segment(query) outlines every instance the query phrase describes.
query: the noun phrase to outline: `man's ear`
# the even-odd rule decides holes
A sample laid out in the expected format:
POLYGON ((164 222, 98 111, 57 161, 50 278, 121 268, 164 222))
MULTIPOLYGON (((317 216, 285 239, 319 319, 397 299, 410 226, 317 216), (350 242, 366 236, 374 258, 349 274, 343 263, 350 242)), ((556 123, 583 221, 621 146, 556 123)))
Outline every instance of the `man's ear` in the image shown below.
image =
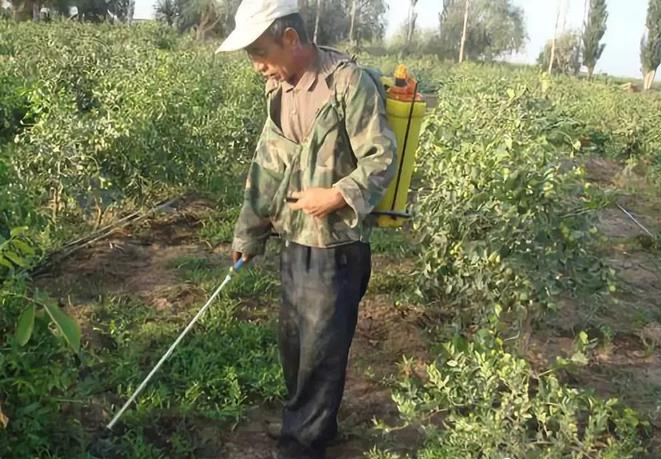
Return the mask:
POLYGON ((296 30, 291 27, 287 27, 283 33, 282 40, 283 46, 290 48, 297 48, 300 44, 300 39, 298 34, 296 30))

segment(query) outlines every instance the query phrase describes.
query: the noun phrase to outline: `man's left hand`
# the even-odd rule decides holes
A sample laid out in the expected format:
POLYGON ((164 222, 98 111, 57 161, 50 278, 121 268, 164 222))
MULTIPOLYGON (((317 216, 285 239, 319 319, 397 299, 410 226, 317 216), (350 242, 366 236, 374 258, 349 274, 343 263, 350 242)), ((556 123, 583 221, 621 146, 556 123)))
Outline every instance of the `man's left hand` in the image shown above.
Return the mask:
POLYGON ((292 210, 301 210, 307 214, 319 218, 324 217, 346 206, 347 204, 340 191, 334 188, 310 188, 300 192, 295 192, 290 196, 298 201, 289 205, 292 210))

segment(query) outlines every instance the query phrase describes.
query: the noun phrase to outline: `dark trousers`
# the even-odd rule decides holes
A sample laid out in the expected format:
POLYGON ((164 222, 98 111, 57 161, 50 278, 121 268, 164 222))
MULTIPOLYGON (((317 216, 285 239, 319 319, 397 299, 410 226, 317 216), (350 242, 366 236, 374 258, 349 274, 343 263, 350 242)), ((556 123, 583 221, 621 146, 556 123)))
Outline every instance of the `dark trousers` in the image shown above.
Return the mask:
POLYGON ((283 411, 283 422, 278 451, 283 459, 319 459, 324 457, 326 445, 337 433, 337 415, 343 395, 348 354, 356 326, 359 303, 366 290, 371 272, 371 252, 368 244, 358 242, 331 248, 312 248, 285 241, 281 254, 281 279, 283 294, 280 316, 279 342, 281 359, 288 395, 283 411))

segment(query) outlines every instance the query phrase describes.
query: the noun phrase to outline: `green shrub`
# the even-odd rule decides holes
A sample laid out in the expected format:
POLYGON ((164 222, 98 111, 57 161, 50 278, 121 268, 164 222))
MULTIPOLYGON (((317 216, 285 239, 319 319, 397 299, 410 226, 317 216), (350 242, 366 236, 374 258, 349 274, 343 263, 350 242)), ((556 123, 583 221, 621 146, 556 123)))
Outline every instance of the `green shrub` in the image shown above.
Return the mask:
MULTIPOLYGON (((586 391, 566 386, 552 373, 537 375, 526 361, 505 351, 501 341, 490 332, 482 330, 470 341, 458 336, 443 345, 438 359, 425 365, 425 374, 419 379, 407 364, 400 387, 394 395, 403 422, 402 426, 379 425, 385 432, 409 425, 417 426, 424 432, 424 444, 414 456, 420 459, 501 459, 505 458, 528 459, 590 458, 595 459, 639 459, 644 451, 638 431, 646 426, 633 411, 623 406, 615 399, 601 400, 586 391)), ((394 459, 402 456, 375 449, 369 456, 373 459, 394 459)))
POLYGON ((592 249, 596 233, 594 211, 604 204, 603 200, 585 184, 582 169, 571 162, 581 145, 572 137, 573 121, 556 114, 549 102, 539 96, 539 83, 525 75, 486 69, 479 76, 473 68, 462 67, 451 72, 443 81, 443 89, 439 94, 439 105, 428 117, 421 141, 419 170, 421 174, 415 228, 424 248, 420 253, 421 292, 425 298, 440 298, 455 308, 465 321, 484 324, 495 306, 497 311, 514 312, 519 320, 537 312, 540 305, 549 305, 559 292, 594 292, 603 289, 609 281, 609 272, 592 249))

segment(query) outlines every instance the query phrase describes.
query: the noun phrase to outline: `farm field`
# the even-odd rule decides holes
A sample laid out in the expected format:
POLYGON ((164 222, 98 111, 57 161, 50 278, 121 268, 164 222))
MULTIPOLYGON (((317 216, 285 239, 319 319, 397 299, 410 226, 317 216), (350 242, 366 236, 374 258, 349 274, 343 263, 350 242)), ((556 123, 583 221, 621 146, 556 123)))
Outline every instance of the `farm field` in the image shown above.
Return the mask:
MULTIPOLYGON (((103 429, 227 273, 233 227, 241 204, 244 179, 264 118, 263 83, 243 56, 216 56, 212 48, 153 23, 134 26, 14 23, 0 20, 0 459, 45 458, 270 458, 273 443, 264 426, 278 418, 283 389, 276 343, 279 294, 277 239, 270 240, 267 253, 236 276, 110 434, 103 429)), ((362 303, 340 420, 341 437, 328 456, 343 459, 447 458, 654 459, 661 455, 661 97, 659 92, 631 93, 613 79, 549 76, 532 67, 468 63, 452 66, 431 58, 406 59, 360 54, 358 60, 390 73, 400 61, 412 69, 432 104, 425 119, 411 196, 413 219, 403 230, 377 230, 373 236, 374 268, 368 292, 362 303)))

